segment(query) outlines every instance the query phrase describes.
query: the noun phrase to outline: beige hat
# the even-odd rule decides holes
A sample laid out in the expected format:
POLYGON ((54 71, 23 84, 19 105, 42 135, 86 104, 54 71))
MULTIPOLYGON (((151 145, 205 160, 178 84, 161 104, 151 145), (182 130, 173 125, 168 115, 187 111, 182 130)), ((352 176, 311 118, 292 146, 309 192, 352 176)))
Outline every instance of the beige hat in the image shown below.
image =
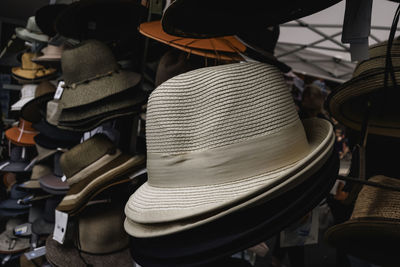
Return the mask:
POLYGON ((130 198, 125 208, 126 217, 134 222, 145 224, 172 222, 219 212, 232 208, 267 191, 277 194, 289 188, 279 187, 302 170, 307 169, 306 173, 298 178, 291 186, 308 178, 327 159, 318 157, 332 150, 334 136, 331 124, 327 120, 316 119, 309 123, 303 124, 298 117, 293 100, 286 86, 283 75, 275 66, 251 62, 224 65, 199 69, 176 76, 162 84, 151 94, 148 104, 146 125, 148 182, 141 186, 130 198))

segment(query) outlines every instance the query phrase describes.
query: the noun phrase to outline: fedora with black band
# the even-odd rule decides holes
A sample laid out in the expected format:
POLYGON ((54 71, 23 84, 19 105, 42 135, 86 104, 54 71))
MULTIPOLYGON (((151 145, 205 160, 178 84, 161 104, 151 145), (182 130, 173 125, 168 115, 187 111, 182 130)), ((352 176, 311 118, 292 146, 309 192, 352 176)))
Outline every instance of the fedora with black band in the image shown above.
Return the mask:
POLYGON ((63 11, 57 17, 55 26, 58 33, 69 38, 80 40, 95 39, 104 41, 119 40, 127 38, 135 32, 140 21, 144 17, 146 10, 141 4, 136 1, 128 0, 83 0, 78 2, 71 4, 63 11))
POLYGON ((306 180, 327 158, 333 147, 333 133, 332 126, 328 121, 320 119, 311 120, 303 124, 298 117, 293 100, 286 86, 283 75, 275 66, 259 63, 237 63, 199 69, 176 76, 160 85, 150 96, 147 108, 146 128, 148 181, 133 194, 127 204, 125 210, 127 217, 138 224, 163 223, 176 221, 234 207, 267 191, 271 194, 267 198, 289 189, 283 185, 292 179, 298 182, 306 180), (301 170, 309 170, 305 176, 293 177, 301 170), (321 160, 317 157, 321 155, 325 155, 321 160))
POLYGON ((221 36, 234 35, 240 31, 244 32, 254 30, 264 29, 271 26, 280 24, 306 16, 313 14, 340 2, 340 0, 330 0, 326 1, 306 0, 301 1, 285 0, 263 1, 265 0, 253 0, 245 3, 237 0, 233 1, 225 0, 221 1, 205 0, 176 0, 167 8, 163 15, 162 22, 164 31, 171 35, 196 38, 205 38, 221 36))
MULTIPOLYGON (((388 88, 384 88, 387 41, 370 47, 369 51, 370 55, 369 59, 359 63, 354 71, 352 79, 336 88, 329 96, 328 101, 328 107, 330 112, 333 117, 347 127, 361 132, 362 125, 367 108, 367 104, 369 101, 368 133, 372 134, 396 137, 400 137, 400 117, 397 116, 398 110, 398 104, 396 100, 400 97, 400 93, 397 87, 395 87, 389 74, 388 84, 388 88)), ((400 81, 400 59, 399 54, 400 40, 395 39, 392 46, 391 55, 396 81, 400 81)))
POLYGON ((89 104, 126 90, 137 85, 141 79, 141 75, 130 71, 120 70, 116 60, 111 51, 105 44, 95 40, 88 40, 70 49, 65 50, 62 56, 62 64, 63 76, 65 83, 64 90, 60 99, 60 103, 63 109, 73 108, 89 104))
POLYGON ((70 188, 67 194, 57 208, 58 210, 72 214, 79 210, 95 195, 99 193, 108 187, 130 180, 128 175, 139 169, 145 164, 145 157, 141 155, 132 156, 122 153, 104 134, 98 134, 93 137, 78 145, 68 151, 61 156, 60 162, 62 170, 66 177, 70 188))
POLYGON ((27 24, 25 28, 19 27, 15 28, 15 30, 17 37, 23 40, 30 42, 47 42, 49 38, 47 35, 43 34, 37 25, 36 22, 35 16, 32 16, 28 18, 27 24))
POLYGON ((98 267, 119 266, 134 266, 128 247, 129 245, 129 236, 124 232, 123 225, 123 218, 122 203, 115 202, 104 204, 97 204, 87 207, 78 219, 76 233, 73 243, 67 239, 62 246, 53 240, 51 235, 46 242, 46 259, 54 266, 63 267, 71 266, 84 267, 89 265, 98 267))
MULTIPOLYGON (((325 164, 305 182, 300 184, 269 201, 257 203, 222 217, 203 225, 177 233, 151 238, 142 238, 132 237, 131 251, 136 261, 143 266, 167 265, 172 266, 195 266, 236 252, 268 239, 293 222, 299 219, 319 203, 328 193, 336 179, 339 166, 338 154, 333 153, 325 164), (196 240, 196 242, 186 242, 189 240, 196 240)), ((163 227, 162 225, 145 225, 147 232, 158 231, 163 227)), ((125 222, 125 229, 129 230, 126 226, 128 222, 125 222)))
MULTIPOLYGON (((398 262, 398 252, 397 245, 400 237, 399 234, 400 212, 398 211, 400 195, 399 192, 393 191, 371 186, 364 185, 358 196, 351 218, 347 221, 341 224, 336 225, 327 230, 325 234, 325 240, 334 247, 340 247, 342 251, 378 265, 389 266, 396 266, 398 262)), ((395 186, 400 186, 400 180, 383 176, 375 176, 367 180, 384 185, 395 186)))
POLYGON ((18 82, 23 83, 32 83, 39 82, 44 80, 48 80, 57 76, 56 69, 52 68, 46 68, 43 66, 32 62, 32 60, 37 54, 27 52, 22 55, 21 62, 22 63, 20 67, 14 67, 11 69, 12 75, 18 82))

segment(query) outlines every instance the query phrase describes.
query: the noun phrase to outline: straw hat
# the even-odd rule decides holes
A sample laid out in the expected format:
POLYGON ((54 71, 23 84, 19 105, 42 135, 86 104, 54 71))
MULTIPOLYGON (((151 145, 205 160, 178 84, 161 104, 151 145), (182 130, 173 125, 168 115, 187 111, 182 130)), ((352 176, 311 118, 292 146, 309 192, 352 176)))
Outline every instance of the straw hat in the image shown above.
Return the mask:
POLYGON ((141 79, 141 75, 130 71, 120 70, 116 60, 111 51, 105 44, 95 40, 88 40, 70 49, 65 50, 62 55, 62 64, 63 76, 65 83, 65 88, 60 99, 60 103, 63 109, 73 108, 89 104, 105 98, 122 92, 137 85, 141 79))
POLYGON ((148 37, 186 52, 204 57, 230 61, 240 61, 244 59, 238 53, 243 53, 247 48, 233 36, 228 36, 217 38, 202 39, 184 38, 170 35, 164 32, 162 28, 161 21, 143 22, 139 27, 139 32, 148 37))
POLYGON ((21 110, 24 105, 33 99, 34 99, 37 86, 36 84, 27 84, 23 85, 20 92, 21 92, 21 96, 20 100, 19 100, 11 106, 11 109, 12 111, 21 110))
POLYGON ((35 16, 31 16, 30 18, 29 16, 27 23, 26 28, 19 27, 15 28, 15 30, 17 37, 23 40, 31 42, 47 42, 49 38, 47 35, 43 34, 39 28, 36 23, 35 16))
POLYGON ((39 82, 44 80, 48 80, 54 77, 56 73, 56 69, 51 68, 47 69, 43 66, 32 62, 32 59, 36 57, 36 54, 32 53, 24 53, 21 58, 22 64, 20 67, 13 67, 11 71, 14 78, 21 83, 26 83, 39 82))
MULTIPOLYGON (((347 127, 355 130, 360 131, 363 120, 366 113, 367 102, 370 101, 369 123, 368 132, 372 134, 389 136, 400 137, 400 117, 398 113, 398 105, 397 100, 400 96, 398 88, 393 88, 393 83, 389 74, 388 84, 389 88, 383 88, 384 82, 387 45, 387 41, 370 47, 369 51, 370 55, 369 59, 359 63, 354 71, 352 79, 338 87, 335 91, 331 93, 328 99, 328 107, 330 112, 333 117, 347 127)), ((398 82, 400 81, 400 73, 399 69, 400 65, 400 40, 394 40, 391 54, 395 75, 398 82)))
MULTIPOLYGON (((340 248, 350 254, 378 265, 388 266, 397 265, 398 261, 398 242, 400 238, 398 229, 400 225, 400 213, 398 209, 400 198, 399 192, 382 189, 377 187, 367 186, 364 185, 357 198, 351 218, 342 224, 336 225, 327 230, 325 234, 325 238, 330 245, 340 248)), ((383 176, 374 176, 368 180, 384 185, 400 186, 400 180, 383 176)))
POLYGON ((17 145, 24 146, 33 146, 35 145, 34 136, 38 134, 38 132, 33 129, 31 123, 21 118, 20 118, 19 122, 17 126, 12 127, 5 131, 6 138, 13 143, 17 145))
POLYGON ((283 23, 313 14, 340 2, 340 0, 330 0, 326 1, 308 0, 299 1, 287 0, 266 1, 262 0, 253 0, 248 2, 224 0, 223 1, 203 0, 176 0, 167 8, 163 15, 162 24, 164 31, 172 35, 195 38, 207 38, 221 36, 233 35, 239 32, 254 31, 283 23))
POLYGON ((132 195, 125 208, 125 213, 130 220, 140 223, 163 223, 184 219, 234 207, 267 191, 272 192, 286 190, 282 185, 302 170, 308 169, 308 173, 296 178, 297 182, 305 181, 326 159, 333 146, 333 132, 331 124, 327 120, 316 119, 304 124, 299 120, 292 98, 285 83, 283 75, 275 66, 259 63, 237 63, 199 69, 179 75, 160 85, 150 96, 147 109, 146 128, 148 181, 132 195), (326 156, 322 159, 316 159, 322 154, 326 156))

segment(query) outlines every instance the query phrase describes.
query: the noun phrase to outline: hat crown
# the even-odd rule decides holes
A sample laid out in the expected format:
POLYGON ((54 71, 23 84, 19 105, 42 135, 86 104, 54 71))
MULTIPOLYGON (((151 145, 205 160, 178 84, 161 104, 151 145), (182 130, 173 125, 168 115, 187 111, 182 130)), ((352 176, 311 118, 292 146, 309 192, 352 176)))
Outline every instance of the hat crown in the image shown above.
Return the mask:
POLYGON ((32 32, 37 33, 42 33, 38 26, 37 25, 36 21, 35 16, 32 16, 28 18, 26 29, 32 32))
POLYGON ((37 55, 33 53, 24 53, 21 58, 22 66, 21 68, 23 69, 30 70, 35 70, 44 69, 44 66, 37 64, 32 61, 32 59, 36 57, 37 55))
POLYGON ((61 57, 63 50, 63 46, 57 46, 49 44, 44 48, 43 48, 41 52, 42 52, 44 56, 48 56, 50 55, 55 56, 59 56, 61 57))
POLYGON ((199 69, 179 75, 160 85, 149 97, 146 127, 147 151, 151 153, 178 154, 212 149, 238 143, 261 136, 272 134, 299 120, 291 95, 281 72, 274 66, 261 63, 239 63, 199 69))
POLYGON ((62 68, 65 85, 70 86, 75 83, 79 83, 91 80, 108 74, 108 73, 118 71, 118 64, 111 50, 104 44, 95 40, 88 40, 70 49, 64 50, 61 59, 62 68))

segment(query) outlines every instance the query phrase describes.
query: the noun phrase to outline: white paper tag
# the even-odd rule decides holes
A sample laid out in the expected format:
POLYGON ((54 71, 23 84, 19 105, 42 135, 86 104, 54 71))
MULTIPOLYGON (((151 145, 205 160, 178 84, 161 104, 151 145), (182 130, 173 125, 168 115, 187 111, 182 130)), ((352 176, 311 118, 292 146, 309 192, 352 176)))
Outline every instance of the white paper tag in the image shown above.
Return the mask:
POLYGON ((64 81, 59 81, 56 92, 55 93, 54 98, 55 100, 59 100, 61 97, 63 93, 64 87, 63 87, 65 83, 64 81))
POLYGON ((67 229, 68 218, 68 214, 57 210, 55 210, 55 225, 53 235, 53 239, 59 243, 62 244, 64 242, 67 229))

